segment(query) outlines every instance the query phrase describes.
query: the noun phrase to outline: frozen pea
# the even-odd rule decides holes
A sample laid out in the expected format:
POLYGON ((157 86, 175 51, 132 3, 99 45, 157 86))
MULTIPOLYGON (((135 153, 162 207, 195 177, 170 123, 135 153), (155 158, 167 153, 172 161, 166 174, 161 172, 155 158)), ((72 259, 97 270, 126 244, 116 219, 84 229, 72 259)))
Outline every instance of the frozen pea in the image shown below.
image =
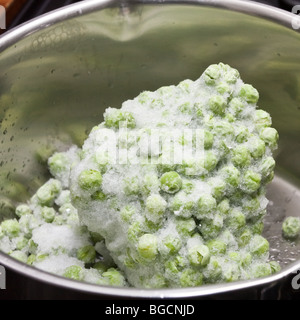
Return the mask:
POLYGON ((269 263, 270 265, 272 274, 274 274, 280 271, 281 269, 281 268, 280 264, 276 261, 270 261, 269 263))
POLYGON ((16 245, 16 249, 19 250, 21 250, 25 248, 28 244, 29 240, 23 236, 20 236, 17 241, 16 245))
POLYGON ((269 127, 265 128, 260 131, 260 137, 272 150, 276 148, 278 143, 279 135, 276 129, 269 127))
POLYGON ((194 287, 201 286, 203 283, 203 274, 197 270, 196 270, 189 268, 190 269, 185 269, 182 273, 180 277, 180 283, 182 287, 194 287))
POLYGON ((232 152, 232 161, 235 166, 239 167, 243 167, 248 166, 251 162, 251 157, 249 149, 246 146, 242 145, 238 145, 232 152))
POLYGON ((18 236, 20 232, 20 227, 19 222, 15 219, 7 219, 9 220, 4 220, 1 224, 1 228, 3 233, 11 238, 14 238, 18 236))
POLYGON ((160 182, 157 175, 155 174, 146 174, 143 179, 142 185, 142 189, 145 194, 148 194, 154 192, 159 192, 160 182))
POLYGON ((249 103, 253 103, 253 104, 257 103, 259 98, 259 94, 258 92, 252 85, 248 84, 243 84, 241 88, 239 94, 241 98, 246 100, 249 103))
POLYGON ((224 178, 225 182, 234 187, 236 187, 239 185, 240 181, 240 171, 235 167, 231 165, 230 165, 223 167, 221 170, 221 174, 224 178))
POLYGON ((185 263, 184 258, 178 255, 174 258, 169 260, 165 263, 165 268, 167 273, 176 274, 177 274, 185 267, 185 263))
POLYGON ((252 255, 248 252, 244 252, 241 254, 241 258, 240 265, 244 268, 246 268, 250 266, 252 261, 252 255))
POLYGON ((245 192, 249 194, 256 192, 260 187, 261 185, 261 175, 258 173, 251 170, 247 170, 243 177, 242 182, 242 187, 244 191, 245 192))
POLYGON ((141 185, 138 177, 131 177, 123 180, 124 186, 124 193, 129 196, 132 195, 139 195, 141 191, 141 185))
POLYGON ((255 255, 257 256, 261 256, 265 254, 269 251, 269 242, 263 237, 261 235, 255 234, 251 239, 249 244, 250 252, 255 255))
MULTIPOLYGON (((264 227, 264 225, 263 221, 257 220, 259 221, 254 222, 251 226, 251 230, 253 234, 256 234, 261 235, 263 231, 264 227)), ((263 210, 262 212, 264 212, 263 210)))
POLYGON ((239 252, 235 251, 232 251, 228 252, 228 258, 233 261, 239 263, 240 263, 241 259, 241 256, 239 252))
POLYGON ((120 215, 123 221, 128 222, 130 222, 132 217, 136 212, 135 206, 134 208, 132 205, 127 205, 121 209, 120 215))
POLYGON ((193 218, 183 219, 185 218, 177 218, 176 221, 176 229, 179 234, 184 237, 189 236, 194 232, 196 228, 196 224, 193 218))
POLYGON ((177 88, 178 87, 179 88, 183 91, 187 93, 189 93, 193 85, 193 81, 189 79, 187 79, 182 81, 178 84, 177 88))
POLYGON ((50 179, 49 181, 42 186, 37 190, 36 195, 37 198, 39 203, 43 206, 52 206, 54 202, 54 201, 61 191, 61 182, 57 180, 53 179, 50 179))
POLYGON ((249 136, 250 138, 250 133, 248 129, 249 128, 243 127, 245 126, 241 126, 237 128, 236 133, 235 141, 239 143, 242 143, 248 141, 249 136))
POLYGON ((104 240, 103 236, 100 234, 96 232, 89 232, 92 242, 95 244, 104 240))
MULTIPOLYGON (((149 103, 152 99, 152 92, 148 91, 144 91, 140 93, 137 98, 139 102, 139 103, 144 104, 149 103)), ((161 91, 162 93, 164 89, 160 88, 163 90, 161 91)))
POLYGON ((28 260, 27 254, 25 252, 18 250, 16 250, 12 252, 11 251, 10 256, 13 258, 21 262, 26 263, 27 263, 27 258, 28 260))
POLYGON ((43 218, 47 223, 51 223, 53 222, 56 215, 56 213, 54 209, 55 208, 49 207, 42 207, 41 214, 43 218))
POLYGON ((212 283, 220 281, 222 276, 222 266, 221 268, 222 263, 219 258, 219 257, 212 255, 206 269, 205 274, 206 281, 209 283, 212 283))
POLYGON ((274 159, 271 157, 266 157, 262 162, 260 166, 260 170, 263 177, 265 178, 269 176, 273 171, 275 168, 276 163, 274 159))
POLYGON ((264 127, 269 127, 273 124, 272 123, 271 117, 269 113, 263 110, 259 109, 255 111, 254 117, 254 121, 256 125, 256 128, 260 129, 264 127))
POLYGON ((230 209, 230 203, 228 199, 226 199, 222 200, 218 205, 217 208, 218 212, 219 212, 223 215, 227 215, 229 213, 230 209))
POLYGON ((125 279, 123 275, 116 269, 114 268, 110 268, 102 274, 103 277, 108 279, 111 286, 123 287, 125 284, 125 279))
POLYGON ((240 270, 236 263, 227 263, 225 267, 223 269, 222 276, 225 282, 231 282, 239 280, 240 276, 240 270))
POLYGON ((99 201, 101 202, 106 200, 107 199, 107 195, 101 190, 98 190, 91 195, 91 199, 95 201, 99 201))
POLYGON ((253 235, 249 228, 246 228, 240 235, 237 240, 238 240, 238 243, 240 247, 245 247, 250 241, 253 235))
POLYGON ((32 254, 30 254, 27 260, 27 264, 29 265, 33 265, 36 260, 36 255, 32 254))
POLYGON ((225 254, 227 247, 226 243, 220 240, 214 239, 211 240, 206 243, 206 244, 209 249, 211 254, 214 255, 216 255, 225 254))
POLYGON ((85 246, 77 250, 77 258, 82 261, 88 264, 90 264, 94 262, 96 258, 96 252, 95 248, 91 245, 87 245, 89 246, 85 246))
POLYGON ((182 185, 182 180, 180 176, 177 172, 173 171, 171 171, 163 174, 160 179, 161 187, 162 190, 168 193, 173 194, 177 192, 181 189, 182 185))
POLYGON ((100 172, 96 170, 88 169, 87 170, 83 170, 80 174, 78 178, 78 183, 80 187, 84 190, 89 191, 94 191, 101 187, 102 183, 102 176, 100 172))
POLYGON ((261 158, 265 153, 266 149, 265 144, 265 142, 259 138, 253 138, 252 140, 251 138, 251 143, 249 145, 251 156, 255 159, 261 158))
POLYGON ((186 102, 186 103, 181 104, 178 108, 179 111, 184 114, 191 114, 192 112, 192 107, 190 102, 186 102))
POLYGON ((187 180, 183 180, 182 189, 186 194, 191 194, 193 191, 195 187, 194 183, 187 180))
POLYGON ((223 226, 223 218, 220 214, 217 214, 213 215, 213 218, 207 219, 203 219, 200 221, 199 230, 204 239, 209 239, 214 238, 218 236, 223 226))
POLYGON ((224 97, 219 95, 217 95, 211 97, 208 102, 209 107, 212 112, 217 115, 223 115, 225 111, 226 105, 227 107, 227 103, 224 97))
POLYGON ((206 150, 212 148, 214 140, 214 136, 210 131, 206 130, 204 132, 204 147, 206 150))
POLYGON ((137 221, 136 221, 128 228, 127 235, 129 241, 136 242, 141 234, 142 232, 142 226, 141 222, 137 221))
POLYGON ((298 237, 300 233, 300 218, 298 217, 290 216, 285 218, 282 224, 282 232, 284 237, 290 239, 294 239, 298 237))
POLYGON ((158 241, 156 236, 152 234, 145 234, 139 238, 138 244, 137 248, 139 253, 141 257, 146 259, 147 260, 153 260, 156 258, 158 251, 158 241))
POLYGON ((66 268, 63 274, 64 277, 74 280, 81 281, 84 279, 84 273, 82 267, 75 265, 66 268))
POLYGON ((222 82, 218 84, 216 88, 217 92, 222 95, 226 94, 231 93, 232 89, 230 85, 229 84, 225 82, 222 82))
POLYGON ((161 249, 160 247, 160 252, 168 256, 168 255, 177 253, 180 249, 182 245, 182 242, 180 238, 172 235, 168 235, 163 239, 161 249))
POLYGON ((210 252, 209 248, 205 245, 197 245, 188 249, 188 258, 190 262, 193 266, 204 266, 208 264, 210 257, 210 252))
POLYGON ((118 129, 122 124, 123 127, 124 123, 127 128, 135 128, 136 124, 135 120, 132 113, 130 112, 123 111, 119 109, 113 108, 109 108, 105 110, 104 117, 105 125, 109 128, 114 128, 118 129))
POLYGON ((226 223, 232 232, 236 232, 235 233, 239 231, 245 226, 246 222, 245 216, 242 212, 237 209, 233 209, 228 216, 226 220, 226 223))
POLYGON ((15 212, 17 216, 17 217, 21 218, 20 217, 27 214, 31 214, 32 212, 31 208, 27 205, 25 204, 21 204, 19 205, 18 205, 15 212))
POLYGON ((189 218, 192 216, 195 203, 192 201, 185 198, 185 199, 179 194, 173 198, 173 199, 170 205, 170 209, 173 211, 176 216, 180 216, 185 218, 189 218))
POLYGON ((229 102, 228 107, 229 105, 229 110, 235 115, 237 116, 238 115, 245 109, 245 103, 240 99, 235 97, 229 102))
POLYGON ((106 264, 102 261, 97 261, 99 262, 94 263, 92 267, 94 269, 95 269, 101 274, 106 271, 108 270, 108 268, 106 264))
POLYGON ((213 171, 217 165, 218 161, 218 159, 214 153, 210 151, 209 151, 205 153, 204 164, 204 168, 209 172, 213 171))
POLYGON ((268 263, 256 263, 251 267, 251 271, 252 275, 256 278, 259 278, 271 275, 272 274, 272 270, 270 264, 268 263))
POLYGON ((217 78, 218 80, 221 74, 219 65, 215 64, 211 65, 204 71, 203 76, 204 80, 207 85, 215 85, 217 78))
POLYGON ((155 222, 160 222, 164 214, 167 207, 167 203, 163 197, 158 194, 154 194, 150 196, 149 196, 146 201, 146 217, 151 221, 155 222))
POLYGON ((214 177, 209 180, 209 184, 211 187, 211 192, 213 197, 218 201, 223 198, 224 195, 226 191, 227 187, 226 183, 222 178, 218 177, 214 177))
POLYGON ((69 169, 70 165, 68 157, 65 153, 55 153, 55 154, 51 156, 48 160, 48 166, 51 174, 55 177, 61 176, 60 175, 61 173, 69 169))
POLYGON ((216 209, 217 205, 217 202, 215 198, 210 194, 204 194, 202 195, 201 195, 197 203, 197 213, 198 217, 201 217, 206 215, 212 212, 216 209))
POLYGON ((231 84, 235 84, 240 77, 240 75, 237 69, 233 68, 232 68, 228 66, 229 67, 226 71, 223 76, 224 80, 231 84))

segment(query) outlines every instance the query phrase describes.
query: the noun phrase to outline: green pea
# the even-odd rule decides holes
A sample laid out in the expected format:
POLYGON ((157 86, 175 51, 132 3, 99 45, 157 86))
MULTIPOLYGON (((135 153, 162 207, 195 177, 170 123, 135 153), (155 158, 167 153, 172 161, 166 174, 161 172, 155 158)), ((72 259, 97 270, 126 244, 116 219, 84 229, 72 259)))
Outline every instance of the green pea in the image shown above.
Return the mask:
POLYGON ((269 127, 273 124, 272 123, 271 117, 269 113, 263 110, 259 110, 261 109, 257 110, 256 109, 254 116, 254 121, 256 125, 256 129, 257 127, 260 131, 260 129, 265 127, 269 127))
POLYGON ((19 218, 22 216, 27 214, 31 214, 32 212, 31 208, 29 206, 25 204, 22 204, 18 206, 17 207, 15 212, 16 214, 19 218))
POLYGON ((77 250, 77 258, 82 261, 88 264, 90 264, 94 262, 96 258, 96 252, 95 248, 91 245, 87 245, 77 250))
POLYGON ((276 261, 270 261, 269 263, 270 265, 272 274, 274 274, 280 271, 281 269, 281 268, 280 264, 276 261))
POLYGON ((205 194, 201 195, 197 203, 197 213, 199 217, 204 216, 212 212, 216 209, 217 205, 217 202, 215 198, 210 194, 205 194))
POLYGON ((265 128, 260 131, 260 137, 272 150, 276 148, 278 143, 279 135, 276 129, 269 127, 265 128))
POLYGON ((219 95, 215 96, 213 96, 209 99, 208 104, 209 107, 212 112, 217 115, 223 115, 225 111, 226 105, 227 107, 227 103, 224 97, 219 95))
POLYGON ((232 152, 232 161, 235 166, 239 167, 243 167, 248 166, 251 162, 251 156, 249 150, 246 146, 240 145, 239 144, 232 152))
POLYGON ((16 244, 16 248, 17 250, 21 250, 25 248, 28 244, 29 240, 23 236, 20 236, 18 239, 17 243, 16 244))
POLYGON ((261 256, 265 254, 269 251, 269 242, 263 237, 261 235, 255 234, 250 241, 249 245, 251 253, 257 256, 261 256))
POLYGON ((173 198, 173 199, 170 205, 170 209, 173 211, 176 216, 180 216, 184 218, 189 218, 192 216, 194 207, 194 202, 190 200, 182 198, 183 197, 179 194, 173 198))
POLYGON ((183 91, 187 93, 189 93, 193 85, 193 81, 191 80, 187 79, 182 81, 178 84, 177 88, 178 87, 179 88, 183 91))
POLYGON ((220 240, 214 239, 211 240, 206 243, 208 244, 206 244, 209 249, 211 254, 214 255, 216 255, 225 254, 227 247, 226 243, 220 240))
POLYGON ((180 256, 176 256, 175 258, 168 260, 165 264, 165 268, 167 273, 176 274, 177 274, 181 271, 182 271, 185 266, 184 258, 180 256))
POLYGON ((290 239, 294 239, 298 237, 300 233, 300 218, 298 217, 290 216, 285 218, 282 224, 282 230, 284 237, 290 239))
POLYGON ((141 222, 137 221, 136 221, 128 228, 127 235, 129 241, 136 242, 141 234, 142 232, 142 226, 141 222))
POLYGON ((160 221, 164 215, 165 211, 167 207, 167 202, 165 201, 163 197, 158 194, 154 194, 150 196, 149 196, 146 201, 146 217, 151 221, 156 222, 160 222, 160 221))
POLYGON ((61 173, 69 169, 70 164, 67 155, 64 153, 55 153, 55 154, 51 156, 48 160, 48 166, 51 174, 55 177, 59 176, 61 173))
POLYGON ((256 265, 255 263, 251 269, 251 272, 255 278, 259 278, 271 275, 272 274, 272 270, 270 264, 268 263, 257 263, 256 265))
POLYGON ((237 130, 235 140, 236 142, 241 143, 246 142, 250 136, 250 134, 248 128, 244 127, 245 126, 240 126, 237 130))
POLYGON ((74 265, 67 268, 66 268, 63 274, 64 277, 68 278, 73 280, 82 281, 84 277, 84 273, 82 268, 80 266, 74 265))
POLYGON ((216 88, 217 92, 222 95, 226 94, 227 93, 231 93, 232 89, 230 85, 227 84, 229 83, 223 82, 222 82, 218 84, 216 88))
POLYGON ((230 203, 228 199, 226 199, 222 200, 218 205, 217 208, 218 212, 219 212, 223 215, 227 216, 230 210, 230 203))
POLYGON ((220 75, 221 75, 220 70, 220 69, 219 65, 215 64, 211 65, 204 71, 203 76, 204 80, 207 85, 213 85, 215 84, 217 79, 219 79, 220 75))
POLYGON ((259 94, 258 92, 252 85, 248 84, 244 84, 241 88, 239 94, 241 98, 246 100, 249 103, 253 103, 253 104, 257 103, 259 98, 259 94))
POLYGON ((162 247, 160 251, 167 256, 171 254, 171 255, 176 253, 180 250, 182 246, 182 242, 180 238, 178 237, 174 237, 173 235, 169 235, 165 237, 162 242, 162 247))
POLYGON ((240 171, 235 167, 231 165, 230 165, 223 167, 221 170, 221 174, 225 181, 227 183, 232 186, 236 188, 239 185, 240 181, 240 171))
POLYGON ((196 228, 196 224, 193 218, 184 219, 182 218, 176 218, 176 229, 179 234, 184 237, 189 236, 194 232, 196 228))
MULTIPOLYGON (((140 93, 137 98, 139 102, 139 103, 144 104, 149 103, 152 99, 152 92, 148 91, 144 91, 140 93)), ((161 88, 162 89, 161 92, 165 89, 161 88)))
POLYGON ((234 263, 228 263, 223 269, 222 278, 223 276, 224 281, 229 282, 231 282, 239 280, 240 276, 240 270, 238 266, 234 263))
POLYGON ((104 240, 103 236, 99 233, 95 232, 89 232, 92 242, 95 244, 104 240))
POLYGON ((241 234, 238 238, 238 243, 240 247, 245 247, 250 241, 252 237, 252 233, 249 228, 246 228, 241 234))
POLYGON ((213 152, 209 151, 205 153, 204 164, 204 168, 209 172, 213 171, 217 165, 218 164, 218 160, 216 156, 213 152))
POLYGON ((218 201, 223 198, 227 188, 226 182, 222 179, 219 177, 214 177, 209 180, 209 184, 211 187, 211 192, 213 197, 218 201))
POLYGON ((125 207, 121 209, 120 215, 123 221, 128 222, 130 222, 132 218, 132 217, 136 212, 136 211, 135 207, 134 207, 130 205, 126 205, 125 207))
POLYGON ((239 71, 235 69, 228 66, 228 68, 226 68, 226 70, 223 76, 224 80, 231 84, 235 84, 240 77, 239 71))
POLYGON ((43 207, 41 211, 41 214, 43 218, 47 223, 51 223, 53 222, 56 215, 56 214, 55 210, 51 207, 52 208, 48 207, 43 207))
POLYGON ((95 269, 101 274, 106 271, 108 270, 108 268, 106 264, 102 261, 97 261, 99 262, 94 263, 92 267, 94 269, 95 269))
POLYGON ((212 148, 214 140, 214 136, 210 131, 206 130, 204 132, 204 147, 206 150, 212 148))
POLYGON ((142 185, 142 189, 145 194, 148 194, 154 192, 159 192, 160 182, 157 175, 155 174, 146 174, 143 179, 142 185))
POLYGON ((216 214, 210 219, 202 219, 199 226, 199 230, 204 239, 209 239, 214 238, 218 236, 222 229, 223 225, 223 218, 220 214, 216 214))
POLYGON ((161 187, 162 190, 168 193, 173 194, 177 192, 181 189, 182 185, 182 180, 180 176, 177 172, 173 171, 171 171, 163 174, 160 179, 161 187))
POLYGON ((132 113, 123 111, 119 109, 112 108, 108 108, 105 112, 104 114, 104 118, 105 124, 108 128, 114 128, 118 129, 123 123, 125 124, 127 128, 131 128, 132 129, 136 127, 136 123, 132 113))
POLYGON ((127 178, 123 180, 124 184, 124 193, 129 196, 132 195, 139 195, 141 191, 141 186, 140 181, 138 177, 130 177, 132 178, 127 178))
POLYGON ((261 175, 258 173, 251 170, 247 170, 243 177, 242 182, 242 187, 245 192, 249 194, 256 192, 260 187, 261 185, 261 175))
POLYGON ((32 254, 30 255, 29 256, 26 263, 29 265, 33 265, 36 260, 36 255, 32 254))
POLYGON ((182 273, 180 277, 180 281, 181 287, 194 287, 201 286, 203 283, 203 275, 201 272, 188 268, 190 269, 185 269, 182 273))
POLYGON ((260 168, 261 173, 264 178, 269 176, 273 171, 275 168, 276 163, 274 159, 271 157, 266 157, 262 162, 260 168))
POLYGON ((20 232, 20 226, 19 222, 15 219, 7 219, 9 220, 4 220, 1 224, 1 228, 3 233, 11 238, 14 238, 18 236, 20 232))
POLYGON ((258 159, 262 157, 265 153, 266 148, 265 147, 265 142, 262 140, 258 138, 255 138, 251 140, 250 147, 250 151, 251 155, 254 159, 258 159))
POLYGON ((188 249, 188 258, 190 262, 193 266, 204 266, 208 264, 210 257, 210 252, 209 248, 205 245, 197 245, 188 249))
POLYGON ((220 261, 219 257, 212 255, 208 264, 206 267, 205 275, 206 277, 206 281, 209 283, 219 282, 221 280, 222 274, 222 265, 221 267, 222 262, 220 261))
POLYGON ((102 176, 100 172, 96 170, 88 169, 87 170, 83 170, 80 174, 78 178, 78 183, 80 187, 84 190, 89 191, 95 191, 102 186, 102 176))
POLYGON ((235 233, 239 231, 246 225, 246 221, 245 216, 242 212, 237 209, 233 209, 230 213, 226 221, 227 226, 235 233))
POLYGON ((151 261, 155 259, 157 255, 158 251, 158 243, 157 238, 155 235, 151 234, 145 234, 139 238, 138 244, 137 248, 139 253, 141 257, 151 261))
POLYGON ((111 286, 122 287, 125 285, 125 279, 123 275, 116 269, 114 268, 110 268, 102 274, 103 277, 108 279, 111 286))
POLYGON ((51 179, 37 190, 36 195, 37 198, 39 203, 43 206, 47 206, 51 207, 53 205, 54 201, 61 191, 61 185, 60 181, 52 179, 51 179))
POLYGON ((230 101, 228 105, 229 109, 234 115, 238 116, 245 108, 245 103, 240 99, 235 97, 230 101))

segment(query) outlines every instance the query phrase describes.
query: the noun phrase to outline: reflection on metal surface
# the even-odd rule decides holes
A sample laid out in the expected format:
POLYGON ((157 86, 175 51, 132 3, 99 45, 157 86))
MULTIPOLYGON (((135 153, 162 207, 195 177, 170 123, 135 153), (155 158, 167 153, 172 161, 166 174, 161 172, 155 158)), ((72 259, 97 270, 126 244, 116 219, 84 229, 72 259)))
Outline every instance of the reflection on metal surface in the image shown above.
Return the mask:
POLYGON ((219 62, 228 63, 239 70, 243 79, 257 88, 261 96, 259 105, 271 113, 274 127, 278 129, 280 136, 280 146, 276 156, 278 166, 277 175, 269 190, 270 202, 265 233, 270 241, 272 258, 281 260, 283 270, 279 274, 266 278, 242 282, 185 289, 143 291, 135 289, 121 289, 100 287, 59 278, 23 265, 0 253, 0 263, 28 277, 41 280, 46 283, 91 293, 132 297, 197 297, 246 290, 257 292, 262 288, 277 287, 291 272, 300 268, 299 242, 291 243, 281 239, 280 224, 285 215, 299 215, 300 157, 300 105, 300 56, 299 45, 300 35, 290 27, 292 15, 272 8, 242 1, 189 1, 187 6, 177 1, 160 1, 145 5, 140 1, 133 1, 129 7, 118 7, 115 1, 90 1, 65 8, 55 13, 45 16, 8 33, 0 39, 1 52, 0 57, 1 80, 0 97, 0 141, 1 145, 0 178, 0 220, 13 214, 14 205, 27 199, 48 177, 45 164, 47 157, 56 150, 65 150, 72 144, 81 144, 93 126, 101 122, 104 109, 109 106, 118 108, 123 101, 132 98, 144 90, 154 90, 161 86, 173 84, 187 78, 196 79, 209 64, 219 62))

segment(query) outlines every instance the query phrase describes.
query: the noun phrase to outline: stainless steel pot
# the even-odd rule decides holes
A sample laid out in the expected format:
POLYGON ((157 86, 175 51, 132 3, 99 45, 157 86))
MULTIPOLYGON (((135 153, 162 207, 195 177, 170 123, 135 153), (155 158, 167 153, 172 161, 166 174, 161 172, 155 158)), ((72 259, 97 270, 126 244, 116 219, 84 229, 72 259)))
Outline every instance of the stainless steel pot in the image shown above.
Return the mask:
POLYGON ((271 113, 274 127, 280 132, 280 146, 276 156, 277 162, 276 177, 268 191, 270 202, 265 230, 265 235, 271 243, 271 255, 281 263, 282 271, 275 275, 255 280, 185 289, 155 290, 124 289, 98 286, 66 279, 34 269, 0 253, 0 264, 6 268, 6 296, 13 298, 67 298, 177 298, 232 299, 239 298, 262 299, 290 298, 297 295, 297 280, 294 273, 300 268, 300 243, 286 241, 281 236, 281 222, 286 215, 300 215, 300 34, 292 28, 297 16, 272 7, 246 1, 223 0, 155 1, 142 1, 90 0, 66 7, 35 19, 7 33, 0 38, 0 115, 1 121, 0 144, 0 220, 12 216, 15 203, 25 201, 48 178, 44 160, 55 150, 64 150, 74 143, 81 144, 92 126, 101 122, 104 109, 109 106, 118 107, 123 101, 135 96, 144 90, 154 90, 160 86, 177 83, 185 78, 196 79, 209 64, 220 62, 228 63, 239 70, 245 82, 253 84, 260 92, 260 106, 271 113))

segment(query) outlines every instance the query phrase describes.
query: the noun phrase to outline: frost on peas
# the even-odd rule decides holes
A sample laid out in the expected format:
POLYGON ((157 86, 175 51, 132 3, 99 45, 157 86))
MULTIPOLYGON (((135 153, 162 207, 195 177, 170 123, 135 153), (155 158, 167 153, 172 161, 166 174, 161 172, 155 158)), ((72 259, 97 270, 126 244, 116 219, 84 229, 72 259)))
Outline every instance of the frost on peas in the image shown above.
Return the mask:
POLYGON ((281 269, 281 268, 280 264, 276 261, 270 261, 269 264, 271 268, 271 273, 274 274, 280 271, 281 269))
POLYGON ((134 206, 131 205, 127 205, 121 209, 120 215, 123 221, 126 222, 130 222, 132 218, 132 217, 136 212, 136 210, 134 206))
POLYGON ((145 259, 151 261, 155 259, 158 253, 158 241, 156 236, 152 234, 145 234, 139 238, 137 248, 138 251, 140 256, 145 259))
POLYGON ((196 224, 193 218, 183 219, 185 218, 176 218, 176 229, 179 234, 184 237, 188 237, 192 235, 194 232, 196 228, 196 224))
POLYGON ((120 109, 113 108, 109 108, 105 110, 104 117, 105 125, 109 128, 113 128, 117 129, 121 126, 125 125, 127 128, 131 128, 132 129, 136 127, 136 123, 132 113, 120 110, 120 109))
POLYGON ((204 147, 206 150, 212 148, 214 140, 214 136, 210 131, 206 130, 204 132, 204 147))
POLYGON ((180 216, 185 218, 189 218, 192 216, 195 203, 194 202, 194 201, 188 199, 184 193, 182 194, 180 193, 176 195, 171 202, 170 207, 170 208, 174 213, 176 216, 180 216))
POLYGON ((44 222, 51 223, 53 222, 56 215, 56 213, 54 209, 55 208, 49 207, 42 207, 41 212, 42 218, 46 221, 44 222))
POLYGON ((21 204, 17 206, 15 212, 18 218, 22 218, 20 217, 27 214, 31 214, 32 212, 31 208, 27 205, 25 204, 21 204))
POLYGON ((9 255, 13 258, 21 262, 26 263, 27 263, 27 258, 28 260, 27 254, 25 252, 18 250, 14 250, 16 251, 11 252, 9 255))
POLYGON ((275 160, 271 157, 266 157, 262 162, 259 168, 261 173, 264 178, 268 177, 274 170, 276 165, 275 160))
POLYGON ((69 169, 70 165, 68 157, 65 153, 55 153, 55 154, 51 156, 48 160, 48 164, 49 170, 52 175, 57 178, 61 176, 61 172, 62 173, 69 169))
POLYGON ((214 85, 218 79, 219 79, 221 74, 220 67, 218 64, 215 64, 211 65, 204 71, 203 76, 204 80, 207 85, 214 85))
POLYGON ((211 240, 206 243, 206 244, 210 251, 211 255, 216 255, 225 254, 227 249, 227 247, 226 243, 220 240, 214 239, 211 240))
POLYGON ((271 275, 272 274, 272 270, 271 267, 269 263, 255 263, 251 268, 251 272, 254 278, 259 278, 271 275))
POLYGON ((215 198, 210 194, 203 194, 203 195, 199 197, 197 204, 197 217, 199 218, 204 217, 211 213, 215 210, 217 206, 217 202, 215 198))
POLYGON ((254 104, 258 102, 259 98, 259 94, 258 92, 252 85, 248 84, 244 84, 241 88, 239 94, 241 98, 245 100, 249 103, 253 103, 254 104))
POLYGON ((122 287, 125 286, 125 282, 126 282, 124 277, 118 270, 114 268, 110 268, 102 274, 103 277, 108 279, 109 280, 109 284, 112 286, 122 287))
POLYGON ((153 192, 158 192, 160 187, 160 182, 157 175, 149 173, 144 176, 142 184, 142 190, 145 194, 149 194, 153 192))
POLYGON ((138 177, 131 177, 129 178, 125 178, 123 181, 123 189, 125 194, 129 196, 132 195, 139 195, 139 194, 141 190, 141 185, 140 181, 138 177))
POLYGON ((235 188, 239 185, 240 181, 240 171, 235 167, 231 165, 230 165, 223 167, 221 170, 221 174, 223 177, 226 183, 235 188))
POLYGON ((85 190, 86 191, 95 191, 102 186, 102 176, 100 172, 96 170, 88 169, 87 170, 83 170, 80 174, 78 178, 78 183, 81 189, 85 190))
POLYGON ((161 253, 167 256, 175 254, 180 250, 182 246, 182 242, 180 238, 172 235, 167 235, 163 240, 159 249, 160 253, 161 253))
POLYGON ((212 217, 214 218, 206 218, 201 220, 199 226, 199 231, 201 235, 202 235, 204 239, 209 239, 217 237, 220 233, 222 229, 223 225, 223 218, 220 214, 216 214, 212 217))
POLYGON ((209 172, 213 171, 214 170, 218 163, 218 159, 214 153, 210 151, 209 151, 207 152, 206 152, 204 160, 204 168, 209 172))
POLYGON ((236 234, 237 233, 241 231, 242 229, 246 224, 246 220, 245 216, 241 211, 237 209, 233 209, 230 213, 226 220, 226 224, 232 232, 236 234))
POLYGON ((254 121, 257 129, 259 130, 265 127, 269 127, 272 125, 272 121, 271 117, 269 113, 263 110, 259 109, 255 111, 254 117, 254 121))
POLYGON ((211 187, 211 193, 214 198, 218 201, 220 201, 223 197, 225 194, 227 190, 227 185, 223 178, 217 177, 212 177, 208 182, 208 183, 211 187))
POLYGON ((229 111, 233 113, 233 115, 238 116, 246 107, 244 102, 240 99, 236 97, 230 101, 228 105, 229 109, 229 111))
POLYGON ((288 239, 294 239, 298 237, 300 233, 300 219, 299 217, 295 217, 291 216, 285 218, 282 224, 282 232, 284 237, 288 239))
POLYGON ((262 157, 265 153, 266 149, 265 144, 265 142, 259 138, 251 138, 249 145, 251 155, 254 159, 258 159, 262 157))
POLYGON ((201 286, 203 283, 203 274, 197 270, 196 270, 189 268, 190 269, 185 269, 182 273, 180 277, 180 283, 182 287, 194 287, 201 286))

